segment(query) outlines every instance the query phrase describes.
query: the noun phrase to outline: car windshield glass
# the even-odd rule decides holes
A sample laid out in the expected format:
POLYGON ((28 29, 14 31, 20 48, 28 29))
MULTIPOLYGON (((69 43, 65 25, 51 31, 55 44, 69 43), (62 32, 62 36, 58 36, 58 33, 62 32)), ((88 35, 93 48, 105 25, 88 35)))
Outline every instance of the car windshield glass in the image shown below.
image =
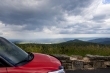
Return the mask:
POLYGON ((0 38, 0 56, 1 56, 6 60, 12 64, 15 65, 17 63, 18 63, 23 60, 27 58, 28 57, 28 53, 27 53, 18 47, 16 46, 12 43, 1 37, 0 38))

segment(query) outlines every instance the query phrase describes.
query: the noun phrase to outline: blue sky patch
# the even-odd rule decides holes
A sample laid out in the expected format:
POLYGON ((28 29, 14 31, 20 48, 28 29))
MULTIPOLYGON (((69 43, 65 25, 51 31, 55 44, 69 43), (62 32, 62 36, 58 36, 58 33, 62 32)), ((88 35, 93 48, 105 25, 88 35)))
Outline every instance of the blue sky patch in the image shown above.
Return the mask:
POLYGON ((110 4, 110 0, 104 0, 103 3, 106 4, 110 4))

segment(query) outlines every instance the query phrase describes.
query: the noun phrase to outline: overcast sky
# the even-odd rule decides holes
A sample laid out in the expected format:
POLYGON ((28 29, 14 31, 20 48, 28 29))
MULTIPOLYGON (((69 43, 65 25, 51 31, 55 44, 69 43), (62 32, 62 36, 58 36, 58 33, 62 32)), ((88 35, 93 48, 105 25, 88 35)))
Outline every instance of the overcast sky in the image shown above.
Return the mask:
POLYGON ((110 0, 0 0, 0 36, 10 39, 28 39, 45 38, 68 38, 93 37, 110 37, 110 0))

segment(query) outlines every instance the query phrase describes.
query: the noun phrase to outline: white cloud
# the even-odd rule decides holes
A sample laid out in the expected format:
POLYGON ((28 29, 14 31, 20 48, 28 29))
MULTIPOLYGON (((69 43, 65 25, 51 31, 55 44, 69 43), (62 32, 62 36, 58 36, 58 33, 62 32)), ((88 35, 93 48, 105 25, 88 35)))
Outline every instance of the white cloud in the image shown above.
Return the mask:
POLYGON ((96 37, 100 38, 98 37, 102 38, 106 37, 110 37, 110 34, 68 34, 70 35, 66 34, 60 34, 60 36, 58 35, 55 36, 59 36, 61 38, 98 38, 96 37))
POLYGON ((98 7, 96 11, 96 15, 95 13, 96 16, 101 15, 106 15, 104 16, 110 15, 110 4, 105 4, 101 3, 98 7))
POLYGON ((0 4, 0 33, 3 37, 12 38, 25 38, 29 39, 38 38, 49 38, 68 37, 96 37, 100 35, 101 36, 109 36, 108 34, 110 33, 110 24, 109 26, 110 20, 110 4, 102 2, 104 1, 102 0, 65 0, 67 1, 61 0, 23 0, 17 1, 19 0, 0 0, 1 1, 0 4), (106 34, 108 35, 104 35, 105 34, 106 34))

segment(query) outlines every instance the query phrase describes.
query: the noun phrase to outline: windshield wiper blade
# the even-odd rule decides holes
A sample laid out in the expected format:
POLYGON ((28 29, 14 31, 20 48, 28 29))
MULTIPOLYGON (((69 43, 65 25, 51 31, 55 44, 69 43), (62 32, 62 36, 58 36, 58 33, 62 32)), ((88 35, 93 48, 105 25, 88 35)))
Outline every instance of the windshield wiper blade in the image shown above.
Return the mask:
POLYGON ((21 63, 26 62, 28 62, 32 60, 33 56, 32 57, 33 54, 29 52, 27 57, 23 60, 15 64, 15 66, 17 66, 21 63))
POLYGON ((15 66, 17 66, 21 63, 30 61, 26 58, 25 59, 15 64, 15 66))
POLYGON ((28 60, 31 61, 33 57, 33 54, 30 52, 28 52, 28 60))

